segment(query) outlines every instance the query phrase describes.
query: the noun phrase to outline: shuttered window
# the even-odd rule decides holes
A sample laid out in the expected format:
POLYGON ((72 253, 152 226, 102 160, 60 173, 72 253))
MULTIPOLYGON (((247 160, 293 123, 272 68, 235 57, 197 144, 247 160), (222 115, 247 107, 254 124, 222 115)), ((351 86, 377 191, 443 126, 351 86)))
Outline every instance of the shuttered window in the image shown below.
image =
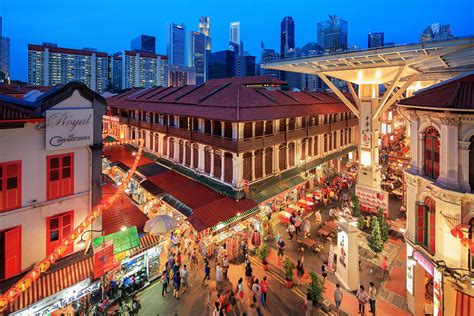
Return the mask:
POLYGON ((61 197, 67 196, 73 194, 74 190, 74 156, 73 152, 68 154, 49 156, 47 158, 47 200, 55 199, 61 197))
POLYGON ((13 161, 11 162, 0 163, 0 212, 2 212, 14 209, 21 207, 21 161, 13 161))
MULTIPOLYGON (((51 253, 61 242, 64 238, 68 236, 73 230, 73 216, 74 212, 72 211, 65 213, 47 218, 47 234, 46 238, 47 242, 47 254, 51 253)), ((64 254, 70 254, 73 250, 73 243, 68 248, 64 254)))
POLYGON ((20 273, 21 271, 21 226, 10 228, 0 232, 0 280, 7 279, 20 273))

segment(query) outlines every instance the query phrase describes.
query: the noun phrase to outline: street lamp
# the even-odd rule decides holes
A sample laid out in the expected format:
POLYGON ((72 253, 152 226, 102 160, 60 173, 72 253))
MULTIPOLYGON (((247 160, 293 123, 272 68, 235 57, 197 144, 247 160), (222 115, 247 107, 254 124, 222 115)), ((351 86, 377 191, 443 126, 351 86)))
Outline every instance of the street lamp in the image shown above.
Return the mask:
POLYGON ((80 240, 77 242, 77 246, 81 248, 85 247, 86 243, 87 243, 87 239, 85 238, 84 237, 86 233, 98 232, 102 232, 105 230, 94 230, 90 229, 92 230, 87 230, 82 233, 81 236, 80 240))

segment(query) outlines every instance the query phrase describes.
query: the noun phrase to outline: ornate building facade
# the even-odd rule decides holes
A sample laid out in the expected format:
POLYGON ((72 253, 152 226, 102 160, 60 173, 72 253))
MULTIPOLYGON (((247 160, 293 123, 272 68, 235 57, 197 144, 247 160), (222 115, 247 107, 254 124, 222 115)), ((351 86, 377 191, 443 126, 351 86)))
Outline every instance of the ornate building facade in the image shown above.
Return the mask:
POLYGON ((411 140, 411 168, 405 174, 407 189, 407 294, 409 310, 415 315, 423 315, 428 312, 437 315, 469 315, 474 307, 473 291, 471 282, 474 269, 474 245, 472 247, 474 219, 474 151, 474 75, 470 75, 436 85, 400 102, 399 108, 408 120, 411 140))

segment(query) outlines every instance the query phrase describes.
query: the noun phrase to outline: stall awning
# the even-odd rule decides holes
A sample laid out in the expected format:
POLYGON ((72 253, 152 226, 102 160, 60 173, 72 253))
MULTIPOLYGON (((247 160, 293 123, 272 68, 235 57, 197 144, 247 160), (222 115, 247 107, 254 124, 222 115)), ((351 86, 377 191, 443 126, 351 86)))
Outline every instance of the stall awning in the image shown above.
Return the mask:
MULTIPOLYGON (((315 168, 320 165, 328 161, 332 160, 349 153, 354 151, 357 150, 357 146, 351 146, 349 147, 344 149, 340 151, 336 152, 330 154, 314 160, 306 164, 306 170, 310 170, 315 168)), ((302 170, 304 171, 305 167, 304 163, 302 166, 302 170)))
POLYGON ((167 168, 157 163, 151 163, 149 164, 148 164, 137 167, 137 172, 147 177, 170 171, 167 168))
POLYGON ((142 182, 141 181, 140 186, 149 193, 154 196, 157 196, 164 193, 164 190, 159 187, 155 185, 150 181, 148 180, 146 180, 142 182))
POLYGON ((163 201, 178 211, 185 216, 188 217, 192 215, 193 211, 192 209, 181 201, 177 199, 173 196, 169 194, 165 194, 162 198, 162 202, 163 201))
POLYGON ((141 237, 140 238, 140 245, 130 250, 130 255, 128 256, 132 257, 137 255, 153 247, 159 243, 161 239, 157 236, 150 234, 146 234, 141 237))
POLYGON ((265 184, 260 186, 254 190, 251 191, 250 196, 256 203, 260 203, 275 197, 284 192, 304 182, 306 180, 302 176, 298 175, 291 178, 285 180, 281 180, 277 177, 272 178, 271 181, 267 181, 265 184))
POLYGON ((104 236, 95 238, 93 243, 94 247, 98 247, 103 243, 112 240, 114 247, 114 255, 131 249, 140 246, 140 240, 136 226, 128 227, 125 231, 120 231, 104 236))
MULTIPOLYGON (((90 277, 93 273, 94 266, 93 261, 93 257, 91 256, 84 259, 68 265, 60 269, 56 270, 51 269, 45 273, 25 291, 20 293, 19 298, 12 303, 7 310, 7 314, 20 310, 29 306, 42 299, 55 294, 77 283, 90 277)), ((67 260, 67 257, 61 260, 67 260)))
POLYGON ((245 199, 237 201, 227 197, 225 197, 210 203, 194 210, 193 215, 194 219, 189 222, 194 226, 197 231, 201 231, 205 229, 213 227, 222 222, 225 222, 254 208, 258 205, 253 200, 245 199))
MULTIPOLYGON (((132 150, 132 147, 127 147, 119 145, 114 145, 112 146, 107 146, 103 148, 102 154, 108 158, 112 162, 120 162, 129 168, 131 168, 136 157, 133 154, 134 150, 132 150)), ((140 160, 137 165, 140 166, 152 163, 153 161, 142 155, 140 160)))

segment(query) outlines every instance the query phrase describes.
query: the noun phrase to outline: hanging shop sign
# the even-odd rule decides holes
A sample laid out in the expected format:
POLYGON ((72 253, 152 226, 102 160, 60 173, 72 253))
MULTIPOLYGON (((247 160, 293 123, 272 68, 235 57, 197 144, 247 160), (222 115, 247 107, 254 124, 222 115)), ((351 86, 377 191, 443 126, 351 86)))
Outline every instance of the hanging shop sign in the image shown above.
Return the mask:
POLYGON ((413 254, 413 256, 414 258, 421 267, 432 276, 433 276, 434 272, 433 273, 434 268, 433 263, 419 252, 417 251, 416 250, 413 254))
POLYGON ((46 110, 46 151, 79 147, 91 145, 93 144, 93 109, 63 109, 59 110, 46 110))
POLYGON ((443 294, 442 281, 442 274, 438 269, 434 268, 433 273, 434 271, 433 280, 433 305, 434 309, 433 314, 435 316, 441 316, 443 315, 442 310, 442 304, 443 300, 442 298, 443 294))
POLYGON ((99 246, 94 248, 94 279, 99 278, 107 272, 114 269, 119 266, 114 260, 114 248, 113 239, 105 242, 99 246))
POLYGON ((338 259, 340 263, 344 269, 347 269, 347 265, 348 241, 348 237, 347 233, 343 230, 342 230, 338 232, 337 239, 337 253, 338 259))
POLYGON ((48 315, 57 310, 65 307, 73 303, 78 300, 82 297, 96 291, 100 288, 100 281, 95 282, 91 285, 90 279, 86 279, 68 288, 46 298, 41 300, 25 309, 12 314, 10 315, 32 316, 30 315, 39 316, 48 315))
POLYGON ((412 246, 411 245, 407 243, 407 249, 406 254, 407 252, 406 268, 407 266, 406 275, 406 288, 408 292, 412 295, 413 295, 413 290, 414 280, 413 282, 414 274, 414 264, 412 261, 407 259, 412 256, 414 251, 412 246))

